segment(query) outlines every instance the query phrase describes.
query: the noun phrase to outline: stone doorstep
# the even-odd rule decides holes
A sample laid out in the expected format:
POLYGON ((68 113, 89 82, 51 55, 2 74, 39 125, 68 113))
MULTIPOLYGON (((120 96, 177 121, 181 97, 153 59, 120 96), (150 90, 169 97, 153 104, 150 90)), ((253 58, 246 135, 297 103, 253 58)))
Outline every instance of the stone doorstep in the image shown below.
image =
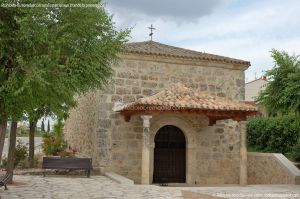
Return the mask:
POLYGON ((133 185, 134 183, 134 181, 129 179, 125 177, 120 175, 113 172, 105 172, 104 175, 114 181, 120 184, 133 185))

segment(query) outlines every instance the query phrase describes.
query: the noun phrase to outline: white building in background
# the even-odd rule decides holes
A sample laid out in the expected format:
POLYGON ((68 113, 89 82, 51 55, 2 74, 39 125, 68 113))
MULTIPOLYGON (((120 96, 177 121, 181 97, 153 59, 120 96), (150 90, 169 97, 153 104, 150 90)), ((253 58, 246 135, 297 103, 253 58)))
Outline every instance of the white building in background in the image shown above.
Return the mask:
POLYGON ((265 89, 268 83, 267 78, 264 76, 260 77, 262 78, 256 79, 245 84, 245 101, 252 102, 254 102, 256 98, 259 94, 259 93, 265 89))

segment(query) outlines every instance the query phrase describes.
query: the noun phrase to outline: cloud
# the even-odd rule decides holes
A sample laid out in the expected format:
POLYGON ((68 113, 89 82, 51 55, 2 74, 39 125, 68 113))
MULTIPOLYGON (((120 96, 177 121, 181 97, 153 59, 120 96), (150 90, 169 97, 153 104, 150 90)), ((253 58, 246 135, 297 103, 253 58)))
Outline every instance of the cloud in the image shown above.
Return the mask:
POLYGON ((215 8, 222 4, 223 0, 106 0, 106 4, 108 8, 117 11, 121 13, 126 13, 130 15, 134 14, 135 15, 144 15, 147 17, 158 17, 164 19, 168 19, 175 18, 179 20, 194 20, 207 15, 211 14, 215 8))
POLYGON ((134 25, 131 41, 142 41, 149 40, 149 32, 148 28, 152 23, 155 27, 154 36, 155 41, 175 46, 242 59, 250 61, 252 65, 246 72, 247 80, 253 80, 255 72, 258 78, 265 71, 273 67, 274 64, 269 52, 273 48, 280 50, 284 50, 290 53, 300 54, 300 25, 299 21, 300 15, 299 9, 300 5, 300 0, 287 0, 283 3, 282 0, 254 0, 250 1, 238 0, 201 1, 195 0, 177 1, 179 0, 152 0, 114 0, 108 0, 108 8, 110 12, 115 14, 114 19, 118 27, 126 27, 134 25))

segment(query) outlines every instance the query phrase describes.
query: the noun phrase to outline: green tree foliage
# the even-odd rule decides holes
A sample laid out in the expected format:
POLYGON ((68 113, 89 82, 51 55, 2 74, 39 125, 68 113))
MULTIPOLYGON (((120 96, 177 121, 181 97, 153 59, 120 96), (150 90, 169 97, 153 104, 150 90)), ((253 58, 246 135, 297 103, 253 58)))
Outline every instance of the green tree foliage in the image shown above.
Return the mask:
MULTIPOLYGON (((120 50, 128 35, 128 31, 117 31, 112 20, 98 0, 92 0, 88 2, 92 4, 99 3, 99 7, 77 8, 41 8, 7 8, 1 7, 0 18, 0 31, 1 35, 0 46, 0 61, 1 65, 0 74, 0 110, 1 118, 11 117, 15 115, 18 116, 26 111, 30 116, 34 117, 34 112, 40 108, 56 113, 75 105, 74 95, 84 93, 92 89, 101 88, 109 83, 112 72, 111 64, 117 60, 117 54, 120 50)), ((37 3, 58 3, 55 1, 38 0, 33 3, 37 3)), ((71 3, 84 3, 80 0, 75 0, 71 3)), ((20 3, 32 3, 31 1, 17 1, 20 3)), ((2 3, 11 3, 13 2, 3 0, 2 3)))
POLYGON ((258 151, 283 153, 296 160, 300 160, 299 139, 300 141, 300 117, 293 115, 285 115, 281 116, 266 118, 254 118, 249 120, 247 125, 248 141, 248 146, 253 149, 258 151))
POLYGON ((299 56, 291 55, 284 51, 279 51, 274 49, 270 52, 275 63, 275 67, 265 73, 266 77, 270 80, 265 90, 261 92, 256 101, 264 106, 272 117, 268 118, 259 118, 251 119, 248 124, 248 143, 250 147, 260 151, 275 152, 283 153, 296 160, 300 160, 300 115, 299 117, 300 109, 300 61, 299 56))
MULTIPOLYGON (((83 7, 79 8, 55 7, 36 7, 26 8, 18 7, 10 8, 0 7, 0 112, 0 123, 2 127, 9 117, 16 122, 25 114, 29 117, 29 119, 35 126, 38 119, 45 115, 53 113, 66 116, 70 107, 74 107, 76 104, 74 96, 78 94, 83 94, 91 89, 102 88, 109 83, 112 72, 111 66, 117 59, 117 54, 121 49, 122 44, 126 41, 129 31, 117 31, 111 18, 108 14, 99 0, 89 0, 90 4, 99 4, 99 7, 83 7)), ((57 1, 51 0, 39 0, 35 1, 25 0, 16 1, 2 0, 1 3, 31 3, 40 4, 57 3, 57 1)), ((75 0, 71 3, 85 3, 81 0, 75 0)), ((0 128, 0 138, 3 138, 3 128, 0 128)), ((62 1, 59 3, 69 3, 69 1, 62 1)), ((15 156, 13 151, 10 155, 15 156)))
POLYGON ((300 113, 300 61, 299 56, 294 55, 290 55, 286 52, 273 49, 271 52, 272 57, 275 62, 275 67, 267 72, 265 74, 270 81, 268 85, 264 91, 260 93, 258 98, 258 102, 264 105, 264 106, 271 115, 278 115, 292 113, 300 113))

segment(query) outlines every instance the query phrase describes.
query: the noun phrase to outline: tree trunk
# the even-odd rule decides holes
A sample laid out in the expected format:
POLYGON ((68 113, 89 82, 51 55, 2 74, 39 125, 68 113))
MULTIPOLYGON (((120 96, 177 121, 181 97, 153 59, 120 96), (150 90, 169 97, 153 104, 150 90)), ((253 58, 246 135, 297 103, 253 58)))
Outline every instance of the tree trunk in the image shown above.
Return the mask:
POLYGON ((6 132, 7 126, 7 120, 0 119, 0 163, 2 159, 3 148, 4 146, 6 132))
POLYGON ((50 131, 50 122, 48 118, 47 132, 49 133, 50 131))
POLYGON ((29 135, 29 167, 32 168, 34 167, 34 147, 35 147, 34 143, 34 139, 35 135, 36 127, 37 122, 35 121, 30 121, 30 125, 29 126, 30 130, 29 135))
POLYGON ((7 172, 11 174, 11 177, 8 182, 10 185, 12 182, 13 176, 14 164, 15 160, 16 142, 17 123, 18 122, 13 120, 11 125, 10 138, 9 149, 7 161, 7 172))

